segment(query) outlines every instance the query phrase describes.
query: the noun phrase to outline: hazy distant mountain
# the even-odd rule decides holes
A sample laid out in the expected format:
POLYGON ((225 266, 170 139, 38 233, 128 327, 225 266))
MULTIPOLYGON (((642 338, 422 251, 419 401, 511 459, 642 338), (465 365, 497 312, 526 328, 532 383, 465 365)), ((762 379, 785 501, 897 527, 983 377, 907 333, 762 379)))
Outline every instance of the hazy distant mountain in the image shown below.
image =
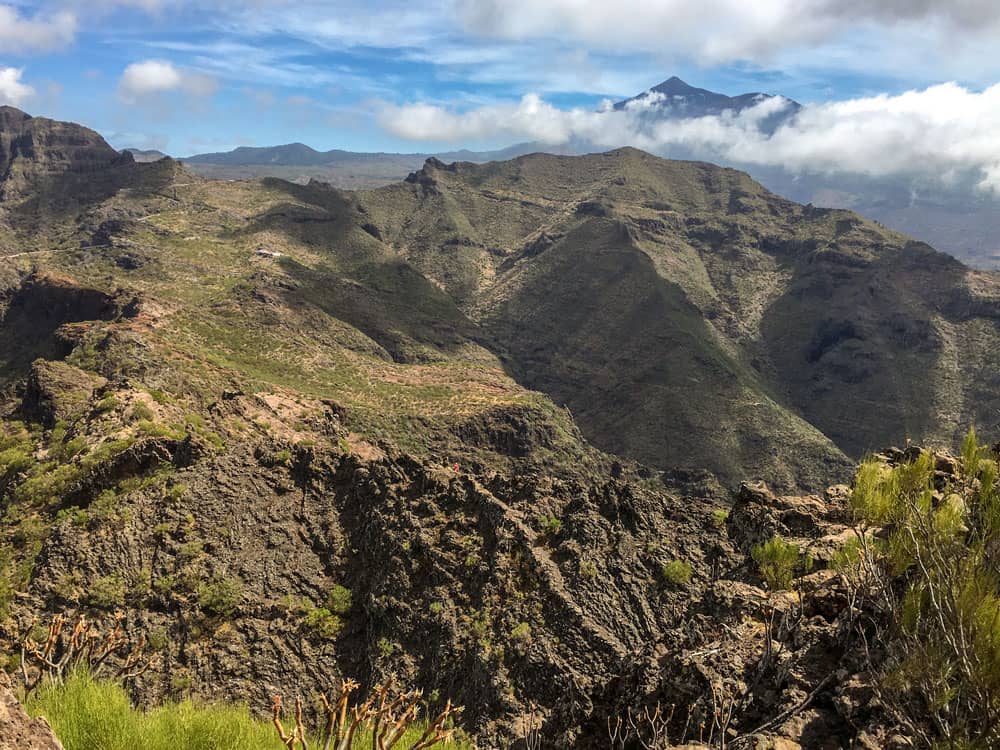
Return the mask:
POLYGON ((576 153, 575 149, 567 147, 549 147, 535 143, 523 143, 493 151, 481 151, 461 150, 434 154, 418 153, 352 152, 338 149, 322 152, 300 143, 268 147, 241 147, 228 152, 199 154, 181 160, 193 171, 203 176, 218 179, 245 179, 259 177, 273 177, 304 183, 314 180, 326 182, 343 189, 359 189, 374 188, 403 179, 407 174, 420 169, 428 158, 434 157, 445 162, 462 161, 480 163, 505 160, 531 153, 545 151, 566 154, 576 153))
POLYGON ((482 162, 508 159, 534 152, 552 149, 535 143, 524 143, 493 151, 478 152, 465 149, 451 152, 431 153, 354 152, 338 149, 319 151, 300 142, 269 147, 240 147, 228 152, 205 153, 183 158, 184 162, 190 165, 254 166, 258 165, 304 167, 324 166, 367 161, 375 163, 412 161, 416 170, 429 158, 433 156, 444 161, 461 161, 482 162))

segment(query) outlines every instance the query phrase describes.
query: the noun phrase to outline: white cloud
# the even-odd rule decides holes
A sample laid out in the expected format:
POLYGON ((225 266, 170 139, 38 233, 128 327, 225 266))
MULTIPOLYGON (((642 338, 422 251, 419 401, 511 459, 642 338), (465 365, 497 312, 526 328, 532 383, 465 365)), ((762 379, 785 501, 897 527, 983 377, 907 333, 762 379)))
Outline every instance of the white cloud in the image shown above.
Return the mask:
POLYGON ((979 175, 980 187, 1000 193, 1000 83, 979 93, 951 83, 891 96, 885 95, 807 106, 770 136, 758 127, 762 120, 787 104, 781 99, 766 100, 742 113, 677 120, 653 120, 644 114, 659 103, 655 94, 638 99, 623 111, 556 108, 535 95, 527 95, 518 102, 485 106, 462 113, 423 103, 401 106, 383 105, 378 118, 383 127, 400 137, 421 141, 455 142, 515 137, 554 145, 578 139, 601 149, 629 145, 654 151, 682 150, 702 158, 746 165, 779 166, 797 172, 853 173, 874 176, 909 174, 945 178, 973 171, 979 175))
POLYGON ((142 96, 176 90, 180 88, 183 80, 181 74, 171 63, 161 60, 148 60, 131 64, 124 70, 118 89, 125 98, 137 98, 142 96))
POLYGON ((29 85, 22 82, 23 70, 11 67, 0 67, 0 105, 10 105, 18 107, 35 95, 35 90, 29 85))
POLYGON ((545 102, 537 94, 528 94, 518 102, 489 105, 459 114, 431 104, 417 103, 403 106, 385 105, 379 115, 380 124, 394 134, 405 139, 424 141, 429 140, 453 143, 504 136, 509 136, 551 143, 566 142, 573 134, 573 120, 580 120, 589 114, 578 110, 566 111, 560 110, 545 102))
POLYGON ((152 59, 131 64, 125 68, 119 83, 119 94, 127 101, 136 101, 149 96, 153 96, 170 92, 182 91, 197 97, 205 97, 213 95, 218 87, 216 80, 211 76, 179 68, 165 60, 152 59))
POLYGON ((604 0, 455 0, 467 30, 490 38, 523 39, 551 36, 576 39, 597 48, 639 50, 692 56, 706 63, 766 59, 778 51, 828 41, 852 29, 874 26, 885 29, 929 24, 968 35, 1000 30, 1000 4, 989 0, 756 0, 702 0, 696 4, 686 0, 621 0, 611 3, 604 0))
POLYGON ((73 41, 77 27, 77 19, 75 14, 69 11, 61 11, 48 15, 39 14, 30 18, 23 15, 16 6, 0 4, 0 52, 17 54, 30 52, 59 50, 69 46, 73 41))

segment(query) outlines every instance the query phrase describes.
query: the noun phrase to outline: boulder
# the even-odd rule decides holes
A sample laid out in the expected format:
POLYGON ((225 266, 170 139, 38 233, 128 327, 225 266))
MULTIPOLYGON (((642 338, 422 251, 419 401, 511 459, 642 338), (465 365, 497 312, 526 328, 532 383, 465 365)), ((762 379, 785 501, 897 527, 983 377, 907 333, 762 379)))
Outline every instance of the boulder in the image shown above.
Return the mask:
POLYGON ((47 721, 43 718, 31 719, 13 693, 9 676, 0 670, 0 750, 62 750, 63 746, 56 737, 47 721))

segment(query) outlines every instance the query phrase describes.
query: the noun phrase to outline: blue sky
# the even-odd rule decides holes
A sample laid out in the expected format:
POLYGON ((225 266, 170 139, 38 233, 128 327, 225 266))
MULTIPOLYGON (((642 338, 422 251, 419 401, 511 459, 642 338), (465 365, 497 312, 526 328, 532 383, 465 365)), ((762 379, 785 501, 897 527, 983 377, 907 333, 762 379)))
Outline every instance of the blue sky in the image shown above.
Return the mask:
POLYGON ((157 147, 174 155, 300 141, 321 149, 431 151, 463 146, 478 148, 502 146, 538 134, 519 127, 412 128, 394 120, 432 111, 431 123, 477 111, 488 121, 530 93, 560 112, 597 110, 602 100, 629 97, 673 74, 699 86, 734 94, 758 90, 782 94, 805 103, 841 102, 882 94, 893 96, 951 81, 975 95, 1000 81, 1000 57, 993 51, 999 39, 1000 12, 990 0, 918 1, 738 0, 643 0, 436 0, 432 2, 324 2, 273 0, 195 3, 187 0, 0 0, 0 100, 36 114, 81 122, 103 133, 116 146, 157 147))

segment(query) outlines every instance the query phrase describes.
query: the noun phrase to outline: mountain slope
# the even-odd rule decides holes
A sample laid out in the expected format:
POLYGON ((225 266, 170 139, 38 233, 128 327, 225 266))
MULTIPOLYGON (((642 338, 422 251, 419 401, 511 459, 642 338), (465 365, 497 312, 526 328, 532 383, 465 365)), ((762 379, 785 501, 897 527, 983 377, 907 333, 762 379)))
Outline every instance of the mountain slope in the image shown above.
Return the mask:
POLYGON ((510 373, 568 405, 590 439, 600 446, 660 466, 708 467, 731 481, 756 470, 774 481, 816 485, 868 450, 910 438, 952 443, 967 422, 996 427, 995 398, 982 390, 983 370, 965 364, 983 361, 982 337, 996 341, 997 280, 968 270, 954 260, 847 212, 803 207, 769 193, 744 174, 703 164, 665 161, 631 149, 584 157, 534 156, 488 165, 430 163, 405 184, 385 188, 360 198, 381 233, 409 261, 443 288, 502 345, 510 373), (725 430, 704 430, 717 422, 725 430))

